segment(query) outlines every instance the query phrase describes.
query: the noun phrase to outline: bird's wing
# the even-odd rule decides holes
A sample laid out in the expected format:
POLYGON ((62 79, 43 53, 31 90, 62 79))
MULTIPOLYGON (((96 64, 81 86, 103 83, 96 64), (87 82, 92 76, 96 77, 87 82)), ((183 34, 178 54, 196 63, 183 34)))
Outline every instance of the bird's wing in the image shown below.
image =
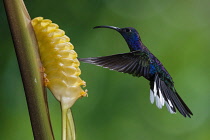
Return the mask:
POLYGON ((141 76, 148 77, 149 75, 149 63, 150 65, 149 57, 147 53, 143 51, 134 51, 136 52, 132 52, 126 53, 118 54, 107 56, 98 57, 84 58, 79 58, 80 61, 87 63, 89 63, 104 67, 104 68, 108 68, 111 70, 117 70, 115 71, 131 74, 134 76, 140 77, 141 76))
POLYGON ((165 104, 170 113, 175 113, 176 111, 177 108, 178 110, 182 115, 186 117, 186 116, 190 117, 190 115, 193 115, 191 111, 184 102, 178 94, 174 88, 173 90, 173 83, 172 85, 166 84, 168 82, 165 82, 159 77, 158 72, 155 76, 154 81, 151 81, 150 84, 151 87, 150 92, 150 99, 151 103, 155 103, 153 102, 156 101, 156 105, 158 108, 162 108, 164 105, 165 104))

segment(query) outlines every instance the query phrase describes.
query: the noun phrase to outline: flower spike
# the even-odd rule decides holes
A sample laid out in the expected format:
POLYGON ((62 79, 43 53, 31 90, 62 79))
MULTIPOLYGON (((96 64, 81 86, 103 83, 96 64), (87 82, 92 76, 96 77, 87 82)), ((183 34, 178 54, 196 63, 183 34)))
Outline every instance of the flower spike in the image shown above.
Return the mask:
POLYGON ((70 38, 66 36, 64 31, 60 29, 58 25, 47 19, 43 19, 42 17, 37 17, 32 20, 32 25, 34 29, 39 46, 39 51, 42 63, 44 68, 45 78, 47 82, 45 84, 50 90, 53 94, 57 100, 61 102, 62 111, 63 125, 63 140, 70 139, 75 140, 75 132, 73 122, 73 118, 72 118, 70 109, 77 99, 84 96, 87 96, 87 90, 84 91, 80 86, 86 86, 86 83, 78 76, 82 73, 79 67, 80 64, 77 58, 77 53, 73 50, 74 46, 69 42, 70 38), (68 128, 72 132, 68 133, 68 128))

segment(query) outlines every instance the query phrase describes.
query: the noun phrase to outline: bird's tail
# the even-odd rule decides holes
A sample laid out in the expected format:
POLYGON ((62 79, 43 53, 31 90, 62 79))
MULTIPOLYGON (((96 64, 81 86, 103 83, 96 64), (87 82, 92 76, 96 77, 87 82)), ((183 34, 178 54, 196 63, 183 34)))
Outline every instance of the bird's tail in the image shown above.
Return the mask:
POLYGON ((161 109, 164 105, 165 104, 167 108, 170 113, 176 113, 176 109, 185 117, 192 117, 190 116, 194 114, 191 111, 178 94, 174 88, 175 87, 169 87, 164 81, 159 78, 157 74, 156 74, 154 79, 155 80, 150 82, 150 100, 152 104, 155 102, 156 102, 156 106, 161 109))

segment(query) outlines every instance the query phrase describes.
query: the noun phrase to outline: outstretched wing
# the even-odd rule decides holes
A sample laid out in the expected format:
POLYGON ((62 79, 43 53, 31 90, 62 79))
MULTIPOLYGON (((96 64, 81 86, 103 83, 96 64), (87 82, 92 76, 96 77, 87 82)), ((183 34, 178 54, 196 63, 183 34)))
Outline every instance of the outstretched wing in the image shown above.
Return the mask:
POLYGON ((85 58, 79 58, 80 61, 87 63, 93 64, 104 67, 104 68, 108 68, 111 70, 117 70, 115 71, 131 74, 134 76, 141 77, 139 76, 149 77, 149 69, 150 71, 149 64, 150 64, 149 57, 147 53, 142 51, 134 51, 136 52, 132 52, 119 54, 108 56, 97 57, 85 58))
POLYGON ((168 82, 164 80, 164 81, 159 77, 158 72, 150 60, 150 58, 146 52, 142 51, 134 51, 136 52, 131 52, 127 53, 119 54, 108 56, 99 57, 83 58, 79 58, 80 61, 87 63, 93 64, 104 67, 104 68, 108 68, 111 70, 117 70, 115 71, 131 74, 138 77, 143 76, 147 79, 150 80, 150 100, 153 104, 155 100, 158 108, 162 108, 165 104, 166 105, 170 113, 175 113, 177 108, 182 115, 186 117, 186 116, 190 117, 190 115, 193 115, 191 111, 180 97, 176 91, 173 86, 173 83, 170 78, 168 82))
POLYGON ((191 111, 184 102, 178 94, 173 86, 173 82, 172 85, 167 84, 156 74, 154 79, 155 80, 150 82, 150 99, 151 103, 155 103, 153 102, 156 101, 156 105, 158 108, 162 108, 164 105, 165 104, 170 113, 175 113, 176 111, 177 108, 178 110, 182 115, 186 117, 186 116, 190 117, 190 115, 193 115, 191 111))

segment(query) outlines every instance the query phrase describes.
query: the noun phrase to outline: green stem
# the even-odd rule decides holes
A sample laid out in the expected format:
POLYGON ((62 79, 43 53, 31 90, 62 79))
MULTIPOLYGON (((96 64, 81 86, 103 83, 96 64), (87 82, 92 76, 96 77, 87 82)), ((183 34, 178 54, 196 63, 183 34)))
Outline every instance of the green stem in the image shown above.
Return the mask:
POLYGON ((67 133, 67 138, 70 140, 76 140, 75 128, 74 121, 71 109, 69 108, 67 112, 67 130, 69 130, 67 133))
POLYGON ((31 123, 35 140, 54 140, 54 138, 50 121, 48 106, 47 107, 46 92, 44 87, 43 78, 43 73, 38 52, 38 47, 34 32, 31 24, 31 20, 23 1, 24 0, 4 0, 5 9, 10 27, 11 32, 16 53, 23 82, 28 107, 31 123))
POLYGON ((62 107, 61 106, 62 110, 62 140, 67 140, 67 137, 66 139, 67 135, 67 109, 62 107))
POLYGON ((62 113, 62 140, 76 140, 75 129, 73 117, 72 113, 70 108, 68 109, 63 106, 62 107, 62 103, 61 102, 62 113))

